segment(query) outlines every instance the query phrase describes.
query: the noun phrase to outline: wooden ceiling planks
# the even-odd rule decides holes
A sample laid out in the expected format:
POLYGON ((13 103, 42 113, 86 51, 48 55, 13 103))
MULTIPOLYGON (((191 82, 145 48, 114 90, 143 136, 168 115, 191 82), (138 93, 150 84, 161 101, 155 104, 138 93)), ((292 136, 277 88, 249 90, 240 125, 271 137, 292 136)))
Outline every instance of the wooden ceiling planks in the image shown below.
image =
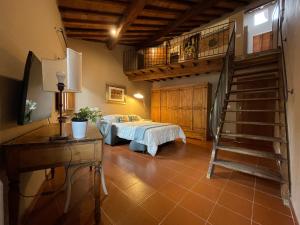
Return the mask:
POLYGON ((207 23, 239 8, 247 6, 253 0, 75 0, 56 0, 59 8, 67 36, 71 38, 87 39, 92 38, 103 41, 108 40, 107 44, 111 48, 118 43, 131 45, 140 47, 143 46, 149 46, 157 44, 188 31, 207 23), (109 31, 113 28, 117 28, 117 38, 112 38, 109 31))
POLYGON ((109 49, 113 49, 116 44, 117 44, 119 40, 122 36, 127 30, 130 25, 134 23, 135 20, 138 16, 141 10, 142 11, 143 10, 146 4, 146 0, 133 0, 128 7, 125 12, 121 17, 116 29, 116 35, 115 37, 111 37, 107 44, 107 45, 109 49))

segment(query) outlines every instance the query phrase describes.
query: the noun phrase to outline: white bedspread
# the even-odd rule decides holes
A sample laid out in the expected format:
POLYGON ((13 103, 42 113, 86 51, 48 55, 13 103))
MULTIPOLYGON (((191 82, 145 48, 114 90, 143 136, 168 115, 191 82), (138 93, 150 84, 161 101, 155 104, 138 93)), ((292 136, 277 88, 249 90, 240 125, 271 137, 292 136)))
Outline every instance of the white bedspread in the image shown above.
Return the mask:
MULTIPOLYGON (((138 143, 146 145, 148 153, 152 155, 153 156, 155 156, 159 145, 171 141, 173 141, 178 138, 181 138, 184 143, 186 143, 186 137, 183 131, 180 127, 180 126, 172 124, 168 124, 170 125, 152 128, 145 131, 144 140, 140 141, 137 141, 138 143)), ((137 127, 146 125, 150 125, 153 123, 150 121, 137 121, 135 122, 113 123, 117 128, 117 136, 124 139, 130 140, 134 140, 135 131, 137 127)))

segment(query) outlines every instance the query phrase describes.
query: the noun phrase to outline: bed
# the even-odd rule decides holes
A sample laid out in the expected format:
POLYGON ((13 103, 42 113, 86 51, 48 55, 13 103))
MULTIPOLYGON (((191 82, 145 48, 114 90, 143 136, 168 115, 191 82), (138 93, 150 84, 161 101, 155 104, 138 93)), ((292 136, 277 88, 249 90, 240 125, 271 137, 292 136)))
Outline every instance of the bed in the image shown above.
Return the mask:
POLYGON ((155 156, 157 152, 159 145, 176 140, 181 138, 184 143, 186 142, 186 137, 182 129, 178 125, 166 123, 158 123, 143 119, 138 116, 134 115, 110 115, 103 118, 109 126, 109 134, 105 141, 109 144, 113 145, 123 140, 127 140, 141 144, 147 146, 147 151, 150 155, 155 156))

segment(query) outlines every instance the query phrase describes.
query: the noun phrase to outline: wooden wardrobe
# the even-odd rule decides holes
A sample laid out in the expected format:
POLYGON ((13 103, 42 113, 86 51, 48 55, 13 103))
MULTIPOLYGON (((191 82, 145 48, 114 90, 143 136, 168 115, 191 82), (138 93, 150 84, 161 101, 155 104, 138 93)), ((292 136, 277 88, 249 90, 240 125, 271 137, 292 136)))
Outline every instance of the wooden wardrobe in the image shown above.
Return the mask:
POLYGON ((183 129, 185 133, 188 138, 193 138, 203 140, 207 140, 208 136, 208 122, 211 98, 211 85, 208 83, 201 83, 201 84, 181 86, 170 87, 155 89, 152 90, 151 103, 151 117, 153 121, 158 122, 162 122, 178 124, 183 129))

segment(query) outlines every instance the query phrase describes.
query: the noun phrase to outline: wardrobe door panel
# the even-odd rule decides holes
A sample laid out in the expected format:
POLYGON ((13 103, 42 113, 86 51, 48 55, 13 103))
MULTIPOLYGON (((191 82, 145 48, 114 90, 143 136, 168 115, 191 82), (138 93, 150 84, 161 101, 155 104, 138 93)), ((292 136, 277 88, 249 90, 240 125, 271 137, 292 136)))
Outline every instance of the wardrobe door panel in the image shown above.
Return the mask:
POLYGON ((178 124, 178 115, 179 97, 179 93, 178 89, 171 89, 167 91, 167 102, 168 118, 167 122, 171 123, 178 124))
POLYGON ((193 117, 192 115, 193 95, 193 87, 186 87, 188 88, 183 88, 179 89, 180 102, 179 100, 179 102, 180 104, 178 112, 178 124, 185 130, 192 130, 193 117))
POLYGON ((161 103, 160 101, 161 111, 161 122, 168 122, 168 115, 167 100, 167 91, 165 90, 161 90, 160 97, 161 103))
POLYGON ((160 90, 154 90, 156 91, 152 91, 151 100, 151 117, 152 121, 156 122, 160 122, 161 120, 160 116, 161 112, 159 111, 161 111, 160 107, 161 109, 160 102, 161 104, 160 95, 160 90))
POLYGON ((207 86, 196 86, 198 87, 194 87, 194 91, 193 98, 194 96, 193 107, 193 130, 196 131, 202 131, 206 130, 207 126, 207 86))

